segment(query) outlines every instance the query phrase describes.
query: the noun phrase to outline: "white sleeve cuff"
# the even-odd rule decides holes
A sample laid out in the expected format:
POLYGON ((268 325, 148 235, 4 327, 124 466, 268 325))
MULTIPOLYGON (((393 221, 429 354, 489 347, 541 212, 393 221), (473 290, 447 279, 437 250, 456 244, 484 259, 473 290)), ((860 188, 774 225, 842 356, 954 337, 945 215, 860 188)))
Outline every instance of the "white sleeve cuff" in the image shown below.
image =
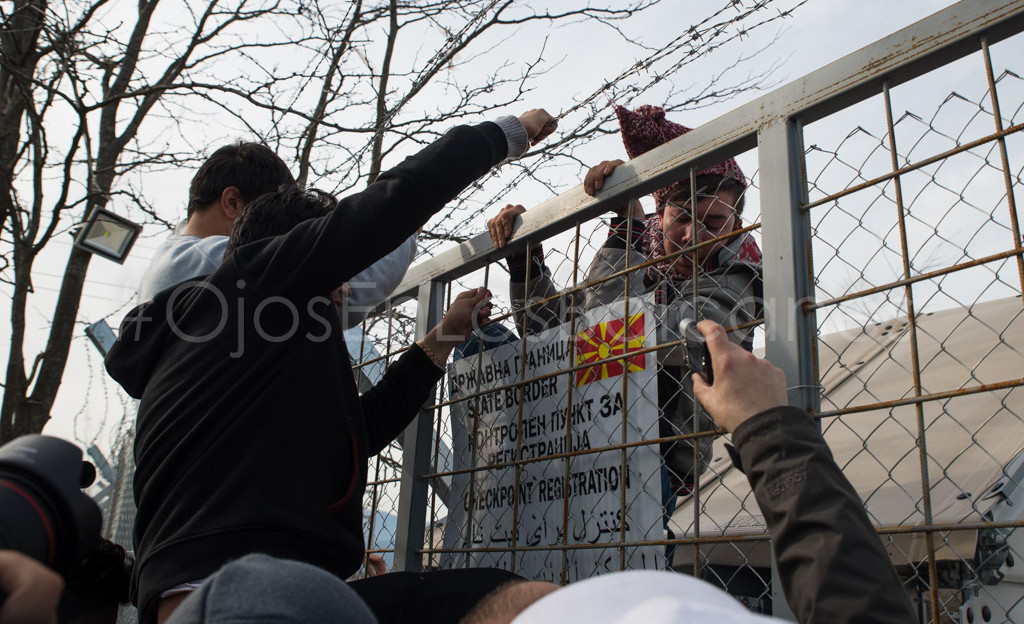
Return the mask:
POLYGON ((525 154, 529 147, 529 138, 525 129, 521 121, 517 118, 513 116, 502 116, 495 121, 503 131, 506 137, 508 144, 508 158, 516 158, 525 154))

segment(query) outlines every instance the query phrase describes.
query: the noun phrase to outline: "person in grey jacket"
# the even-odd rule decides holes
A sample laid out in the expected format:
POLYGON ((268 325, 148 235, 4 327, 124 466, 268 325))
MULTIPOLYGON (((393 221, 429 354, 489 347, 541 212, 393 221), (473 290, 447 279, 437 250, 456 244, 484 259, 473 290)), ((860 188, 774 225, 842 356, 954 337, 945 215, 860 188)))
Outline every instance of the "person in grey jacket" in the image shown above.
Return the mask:
MULTIPOLYGON (((632 298, 651 293, 659 307, 658 344, 679 343, 681 324, 709 318, 733 329, 760 316, 761 279, 760 252, 753 238, 740 232, 746 179, 735 160, 728 159, 696 174, 696 188, 686 179, 654 192, 657 213, 647 220, 636 200, 618 210, 607 237, 582 281, 593 284, 577 295, 560 295, 543 260, 543 249, 537 244, 526 254, 513 255, 508 259, 513 307, 525 309, 517 319, 521 332, 533 333, 566 322, 572 305, 588 309, 623 299, 627 294, 627 267, 638 267, 628 273, 628 296, 632 298)), ((658 394, 661 411, 659 436, 673 439, 661 445, 667 470, 663 490, 666 518, 671 514, 677 496, 686 493, 711 459, 712 437, 678 438, 714 428, 712 420, 693 398, 692 382, 682 347, 659 350, 658 394)), ((637 156, 690 130, 667 120, 661 107, 643 106, 634 111, 615 106, 628 156, 637 156)), ((511 236, 514 218, 526 210, 521 206, 508 205, 487 223, 495 247, 504 247, 511 236)), ((601 190, 604 178, 624 161, 605 161, 588 171, 583 189, 592 196, 601 190)), ((750 350, 752 346, 752 327, 730 331, 730 339, 750 350)))

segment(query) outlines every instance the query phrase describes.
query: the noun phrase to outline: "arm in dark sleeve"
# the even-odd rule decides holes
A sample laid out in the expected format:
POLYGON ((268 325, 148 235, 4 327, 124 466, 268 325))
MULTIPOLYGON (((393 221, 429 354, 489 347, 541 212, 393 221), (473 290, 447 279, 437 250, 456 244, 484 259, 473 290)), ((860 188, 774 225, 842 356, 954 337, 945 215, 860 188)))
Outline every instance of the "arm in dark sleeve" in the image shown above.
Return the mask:
POLYGON ((642 253, 643 247, 642 243, 645 226, 644 221, 636 219, 630 219, 622 217, 612 217, 609 223, 609 235, 601 249, 626 249, 628 244, 634 252, 642 253))
MULTIPOLYGON (((596 282, 584 292, 584 307, 589 309, 608 304, 625 298, 627 286, 627 273, 611 276, 629 267, 635 267, 646 260, 642 253, 643 221, 616 217, 611 219, 608 238, 599 249, 587 271, 584 281, 590 283, 596 282)), ((646 288, 643 277, 646 269, 635 269, 628 272, 629 297, 636 297, 646 293, 646 288)))
POLYGON ((570 299, 569 294, 561 293, 551 278, 551 273, 544 261, 544 254, 542 246, 538 244, 531 247, 530 254, 519 254, 511 256, 507 259, 510 276, 510 292, 513 308, 520 311, 515 314, 516 326, 521 336, 538 333, 544 330, 558 325, 568 318, 567 309, 570 299), (527 302, 531 303, 530 307, 526 308, 527 302), (530 285, 527 293, 527 281, 530 285))
POLYGON ((782 583, 787 599, 799 622, 806 624, 875 624, 916 622, 914 611, 885 550, 856 492, 835 462, 814 421, 797 408, 783 407, 768 411, 743 423, 733 434, 735 449, 730 449, 734 462, 747 476, 771 535, 782 583))
POLYGON ((444 371, 434 364, 418 345, 414 345, 389 366, 388 370, 378 383, 360 396, 360 402, 365 418, 367 428, 368 454, 372 456, 382 451, 400 434, 417 415, 444 371))
POLYGON ((436 212, 481 176, 508 156, 509 145, 504 132, 497 124, 489 122, 474 126, 455 127, 435 142, 380 176, 364 190, 341 200, 330 215, 300 223, 287 234, 239 247, 228 259, 244 277, 248 287, 268 296, 276 295, 303 302, 312 296, 323 296, 384 256, 413 234, 436 212))
MULTIPOLYGON (((521 335, 536 333, 564 322, 569 318, 569 306, 581 299, 570 293, 560 293, 551 278, 551 272, 544 263, 543 249, 539 244, 531 248, 531 255, 521 254, 513 255, 507 259, 510 275, 510 291, 514 307, 522 309, 529 294, 529 301, 551 299, 542 303, 536 303, 523 314, 516 316, 516 322, 521 335), (526 292, 527 267, 529 267, 529 293, 526 292)), ((638 264, 642 245, 643 221, 620 218, 612 218, 609 235, 588 272, 586 281, 593 281, 624 267, 625 251, 629 240, 636 255, 633 262, 638 264)), ((589 308, 603 305, 622 298, 624 280, 613 279, 591 288, 585 299, 585 306, 589 308)), ((641 294, 644 285, 639 276, 636 280, 634 296, 641 294)))

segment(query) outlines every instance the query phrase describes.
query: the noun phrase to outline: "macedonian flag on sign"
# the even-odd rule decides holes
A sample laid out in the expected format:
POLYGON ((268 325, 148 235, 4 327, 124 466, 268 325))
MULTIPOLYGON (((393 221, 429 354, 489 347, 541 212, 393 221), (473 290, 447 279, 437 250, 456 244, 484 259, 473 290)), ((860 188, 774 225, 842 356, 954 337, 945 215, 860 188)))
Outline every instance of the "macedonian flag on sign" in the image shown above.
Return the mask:
MULTIPOLYGON (((643 312, 630 315, 628 329, 620 318, 592 326, 576 335, 577 357, 577 365, 596 362, 642 349, 645 343, 645 315, 643 312)), ((627 366, 630 373, 645 369, 645 355, 641 354, 621 359, 601 363, 588 368, 583 368, 576 371, 576 386, 580 387, 591 382, 622 375, 627 366)))

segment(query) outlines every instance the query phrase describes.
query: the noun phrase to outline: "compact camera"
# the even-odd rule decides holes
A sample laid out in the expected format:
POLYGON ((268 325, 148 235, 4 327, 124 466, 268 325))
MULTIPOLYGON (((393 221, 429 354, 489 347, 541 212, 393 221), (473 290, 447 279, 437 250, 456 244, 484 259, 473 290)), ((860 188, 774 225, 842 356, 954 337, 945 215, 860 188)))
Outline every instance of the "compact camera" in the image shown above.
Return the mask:
POLYGON ((81 489, 92 484, 96 474, 93 465, 85 460, 78 446, 51 436, 28 435, 15 439, 0 448, 0 549, 12 549, 32 557, 65 576, 81 564, 95 547, 99 537, 102 519, 99 508, 81 489))
POLYGON ((692 373, 700 373, 709 385, 714 383, 713 369, 711 356, 706 339, 697 327, 697 321, 685 317, 680 323, 679 330, 685 355, 686 365, 692 373))

